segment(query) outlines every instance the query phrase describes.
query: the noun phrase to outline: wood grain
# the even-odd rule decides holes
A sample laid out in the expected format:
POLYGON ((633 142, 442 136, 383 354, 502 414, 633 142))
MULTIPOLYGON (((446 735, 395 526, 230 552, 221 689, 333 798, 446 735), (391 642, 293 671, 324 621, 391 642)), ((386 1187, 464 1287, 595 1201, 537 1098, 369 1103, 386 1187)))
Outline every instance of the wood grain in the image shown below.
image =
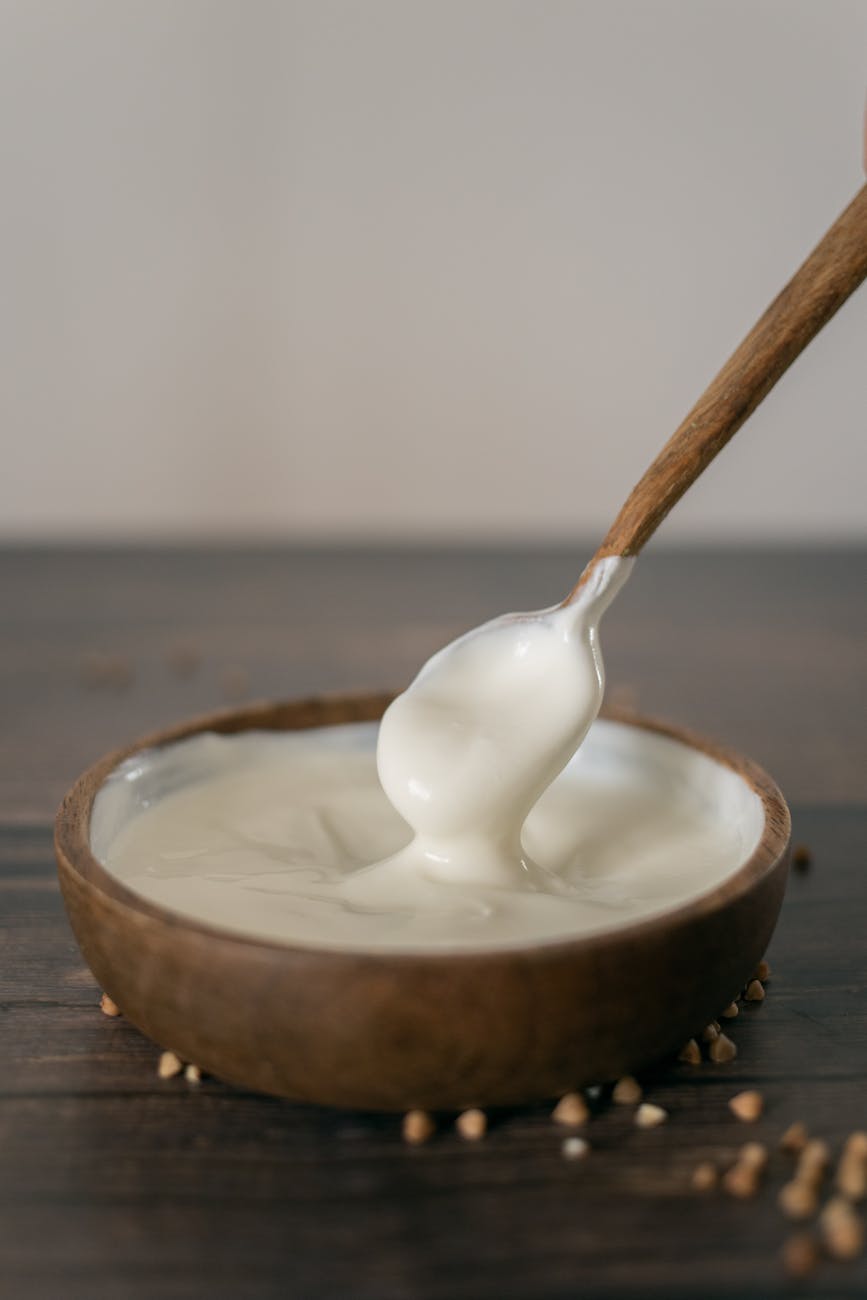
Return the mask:
MULTIPOLYGON (((590 563, 604 556, 637 555, 676 503, 752 413, 802 351, 867 277, 867 189, 864 185, 718 373, 631 492, 590 563)), ((586 578, 586 570, 565 603, 573 598, 586 578)))
MULTIPOLYGON (((71 780, 101 754, 129 739, 227 704, 222 674, 235 665, 246 670, 250 700, 360 689, 389 689, 406 682, 426 657, 462 631, 500 613, 554 603, 592 548, 579 540, 553 549, 445 550, 242 548, 108 550, 81 548, 0 550, 0 822, 49 822, 71 780), (121 657, 133 667, 133 679, 126 689, 88 686, 81 667, 92 653, 121 657), (179 675, 168 661, 178 643, 198 647, 203 661, 193 674, 179 675)), ((863 798, 867 765, 867 728, 860 703, 867 695, 867 551, 817 550, 660 552, 652 545, 606 618, 602 634, 610 699, 695 729, 752 756, 775 777, 788 799, 844 803, 863 798)))
POLYGON ((867 1292, 867 1263, 828 1265, 800 1289, 785 1283, 775 1255, 787 1231, 773 1200, 790 1167, 774 1150, 766 1189, 754 1203, 693 1195, 688 1180, 697 1159, 729 1160, 746 1137, 773 1143, 789 1122, 801 1118, 837 1148, 851 1128, 865 1126, 864 1079, 867 1074, 867 872, 867 604, 865 551, 648 553, 604 628, 610 693, 709 733, 758 758, 779 780, 794 807, 794 837, 814 850, 811 870, 792 874, 770 954, 774 972, 765 1002, 745 1008, 730 1029, 739 1055, 730 1066, 669 1066, 646 1079, 648 1097, 671 1111, 666 1127, 639 1134, 625 1108, 601 1105, 588 1131, 593 1150, 587 1162, 567 1163, 544 1106, 499 1112, 479 1147, 458 1140, 444 1116, 433 1144, 415 1151, 403 1147, 396 1118, 284 1103, 207 1080, 198 1088, 156 1078, 155 1049, 127 1022, 100 1015, 95 986, 66 923, 52 855, 50 822, 58 799, 78 770, 125 739, 221 704, 221 671, 236 663, 248 669, 252 697, 382 686, 405 680, 423 656, 457 632, 507 608, 531 608, 558 597, 589 545, 540 551, 22 550, 0 552, 0 1293, 8 1300, 441 1300, 789 1300, 860 1300, 867 1292), (81 656, 90 650, 126 656, 136 673, 124 691, 86 687, 78 676, 81 656), (728 1113, 728 1098, 747 1086, 764 1092, 766 1114, 748 1130, 728 1113), (203 665, 189 677, 172 672, 167 656, 178 639, 198 644, 203 665))
MULTIPOLYGON (((627 723, 690 745, 739 774, 762 801, 764 824, 758 845, 743 865, 713 890, 661 916, 581 939, 474 953, 363 953, 247 939, 191 920, 138 897, 102 866, 89 851, 92 804, 106 777, 139 746, 107 756, 82 776, 64 799, 56 821, 56 848, 62 890, 74 933, 97 980, 130 1020, 157 1043, 237 1084, 298 1100, 359 1108, 405 1111, 516 1104, 556 1097, 573 1088, 634 1072, 675 1051, 713 1019, 747 981, 770 941, 785 887, 790 829, 789 812, 774 783, 750 761, 662 724, 631 717, 627 723)), ((206 731, 291 730, 379 719, 389 697, 362 694, 309 699, 224 712, 147 737, 141 747, 160 746, 206 731)))
MULTIPOLYGON (((836 809, 796 812, 795 834, 814 849, 812 870, 792 876, 770 957, 774 968, 765 1002, 745 1007, 729 1031, 740 1052, 730 1066, 668 1066, 645 1077, 647 1096, 671 1112, 665 1128, 640 1134, 627 1109, 601 1102, 586 1132, 593 1149, 587 1162, 567 1163, 544 1106, 497 1112, 479 1147, 460 1141, 444 1115, 433 1143, 416 1151, 402 1146, 397 1118, 284 1103, 207 1080, 196 1090, 180 1080, 157 1081, 155 1050, 124 1020, 107 1020, 96 1007, 98 994, 70 937, 57 888, 48 827, 5 828, 0 835, 2 1076, 0 1080, 0 1293, 4 1300, 228 1300, 296 1296, 309 1300, 563 1300, 578 1295, 606 1300, 735 1300, 774 1300, 791 1295, 775 1256, 787 1230, 773 1201, 790 1163, 773 1149, 767 1187, 754 1203, 693 1194, 688 1181, 697 1160, 727 1161, 747 1138, 773 1144, 789 1122, 800 1117, 838 1148, 849 1129, 863 1124, 867 1037, 867 978, 862 939, 867 927, 867 809, 836 809), (764 1092, 766 1114, 748 1130, 728 1113, 727 1099, 747 1086, 764 1092)), ((859 1300, 867 1286, 867 1259, 846 1269, 831 1265, 797 1293, 826 1300, 859 1300)))

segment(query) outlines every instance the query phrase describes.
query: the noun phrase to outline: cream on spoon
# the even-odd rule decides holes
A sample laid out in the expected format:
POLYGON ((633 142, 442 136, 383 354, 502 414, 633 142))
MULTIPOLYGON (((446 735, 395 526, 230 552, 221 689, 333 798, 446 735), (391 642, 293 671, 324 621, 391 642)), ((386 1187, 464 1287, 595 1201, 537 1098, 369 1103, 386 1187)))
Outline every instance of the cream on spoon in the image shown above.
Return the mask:
POLYGON ((602 725, 601 765, 569 762, 596 716, 604 686, 597 627, 647 538, 805 346, 867 275, 867 189, 863 188, 723 368, 630 495, 602 545, 563 605, 536 614, 506 616, 463 636, 431 659, 382 719, 377 756, 381 785, 402 822, 382 797, 369 753, 332 752, 324 737, 203 736, 129 759, 101 789, 90 829, 95 854, 148 898, 241 930, 314 942, 413 949, 539 941, 593 931, 670 906, 707 887, 751 852, 761 828, 761 804, 734 775, 696 756, 682 771, 667 740, 650 746, 637 728, 623 783, 611 784, 602 725), (140 809, 130 817, 130 798, 139 786, 140 809))
POLYGON ((427 874, 449 879, 535 885, 539 875, 520 847, 520 829, 531 807, 575 752, 600 709, 604 677, 598 643, 598 620, 627 577, 634 557, 687 489, 724 446, 803 349, 867 275, 867 185, 861 190, 742 342, 636 485, 581 579, 560 607, 534 615, 506 616, 465 635, 433 657, 383 717, 377 753, 380 780, 389 800, 416 832, 412 845, 400 855, 400 866, 426 865, 427 874))
POLYGON ((598 633, 600 618, 628 577, 633 560, 613 556, 600 561, 571 603, 530 614, 506 615, 469 632, 434 655, 385 713, 380 727, 376 762, 383 791, 416 835, 392 865, 423 869, 430 878, 512 886, 556 888, 556 880, 531 862, 521 844, 521 828, 531 808, 576 751, 598 713, 605 685, 598 633))

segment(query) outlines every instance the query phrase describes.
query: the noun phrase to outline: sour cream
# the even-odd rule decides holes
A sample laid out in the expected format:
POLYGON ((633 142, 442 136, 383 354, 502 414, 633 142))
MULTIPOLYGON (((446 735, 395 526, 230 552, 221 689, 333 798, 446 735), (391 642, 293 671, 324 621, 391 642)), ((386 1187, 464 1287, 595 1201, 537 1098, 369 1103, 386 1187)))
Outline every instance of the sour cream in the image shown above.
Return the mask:
POLYGON ((435 654, 383 715, 377 747, 377 767, 384 794, 415 833, 412 844, 387 871, 425 871, 431 878, 557 889, 557 882, 543 876, 521 842, 522 827, 532 807, 577 750, 598 713, 604 692, 604 669, 597 635, 600 618, 628 577, 633 561, 613 556, 597 562, 573 603, 530 614, 506 615, 468 633, 435 654))
POLYGON ((414 833, 386 799, 376 774, 376 723, 282 733, 205 734, 136 755, 117 768, 96 797, 91 823, 92 850, 117 879, 138 896, 188 918, 243 935, 306 946, 383 951, 461 951, 544 943, 598 933, 658 914, 696 897, 722 881, 746 860, 758 842, 763 822, 762 802, 739 775, 695 749, 636 727, 598 719, 581 747, 533 807, 523 827, 522 854, 540 873, 535 886, 520 874, 513 883, 444 879, 417 860, 402 862, 414 833))
POLYGON ((605 686, 598 632, 601 616, 630 574, 632 560, 609 558, 597 562, 569 605, 496 619, 460 638, 432 657, 379 723, 280 734, 202 735, 132 757, 114 772, 96 797, 91 826, 93 853, 131 890, 176 912, 244 934, 294 943, 381 950, 451 950, 555 941, 636 921, 686 901, 718 883, 747 859, 761 836, 760 799, 737 774, 685 745, 622 723, 595 722, 605 686))

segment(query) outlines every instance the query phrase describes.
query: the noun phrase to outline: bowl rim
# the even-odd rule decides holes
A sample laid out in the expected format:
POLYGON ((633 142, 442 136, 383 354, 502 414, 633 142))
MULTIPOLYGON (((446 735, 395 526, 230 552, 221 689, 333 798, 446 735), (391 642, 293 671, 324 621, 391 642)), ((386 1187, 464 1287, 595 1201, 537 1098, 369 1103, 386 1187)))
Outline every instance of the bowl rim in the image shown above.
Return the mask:
POLYGON ((209 730, 229 735, 253 730, 288 731, 377 721, 397 692, 356 690, 274 700, 259 700, 205 714, 151 732, 119 749, 107 753, 81 773, 61 801, 55 819, 54 844, 58 862, 87 885, 110 898, 114 904, 167 925, 241 947, 326 959, 351 957, 357 962, 430 964, 495 962, 514 956, 557 958, 576 948, 589 953, 613 942, 637 940, 701 918, 739 900, 775 869, 790 849, 791 819, 789 808, 777 784, 757 762, 682 726, 623 708, 602 706, 599 718, 650 732, 703 753, 744 780, 762 802, 763 823, 759 841, 748 858, 723 881, 686 902, 643 919, 580 936, 461 949, 378 949, 287 941, 235 931, 190 916, 144 898, 126 886, 95 857, 90 846, 90 818, 96 795, 119 764, 138 752, 170 744, 209 730), (279 714, 294 711, 313 714, 313 720, 294 726, 277 725, 279 714), (322 708, 332 715, 330 723, 314 717, 322 708), (349 715, 341 721, 332 716, 344 708, 349 715))

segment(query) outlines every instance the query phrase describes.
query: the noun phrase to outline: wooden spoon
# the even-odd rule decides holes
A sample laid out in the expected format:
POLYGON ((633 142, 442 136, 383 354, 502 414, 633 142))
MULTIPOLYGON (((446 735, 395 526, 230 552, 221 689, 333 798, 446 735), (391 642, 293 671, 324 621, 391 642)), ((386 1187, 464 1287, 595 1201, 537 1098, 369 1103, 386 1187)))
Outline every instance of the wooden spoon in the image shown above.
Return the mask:
POLYGON ((597 561, 606 556, 636 556, 675 504, 752 413, 792 363, 867 276, 867 184, 858 193, 724 365, 631 492, 601 544, 563 604, 569 604, 574 599, 597 561))

